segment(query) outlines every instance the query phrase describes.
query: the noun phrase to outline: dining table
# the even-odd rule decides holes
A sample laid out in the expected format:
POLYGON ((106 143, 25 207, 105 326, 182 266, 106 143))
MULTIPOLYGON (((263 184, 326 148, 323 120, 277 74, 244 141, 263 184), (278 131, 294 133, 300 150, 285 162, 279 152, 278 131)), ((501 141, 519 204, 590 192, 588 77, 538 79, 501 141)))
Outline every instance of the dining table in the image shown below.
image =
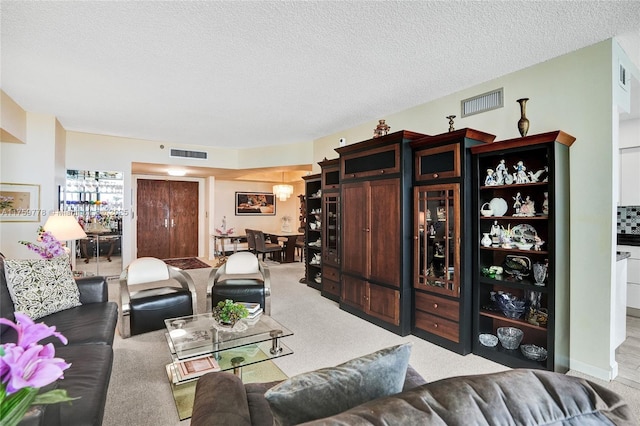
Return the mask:
POLYGON ((284 239, 284 255, 281 259, 281 263, 290 263, 294 262, 295 258, 295 245, 297 237, 305 234, 303 232, 295 231, 269 230, 263 230, 264 234, 269 236, 269 238, 272 243, 279 243, 280 238, 284 239))

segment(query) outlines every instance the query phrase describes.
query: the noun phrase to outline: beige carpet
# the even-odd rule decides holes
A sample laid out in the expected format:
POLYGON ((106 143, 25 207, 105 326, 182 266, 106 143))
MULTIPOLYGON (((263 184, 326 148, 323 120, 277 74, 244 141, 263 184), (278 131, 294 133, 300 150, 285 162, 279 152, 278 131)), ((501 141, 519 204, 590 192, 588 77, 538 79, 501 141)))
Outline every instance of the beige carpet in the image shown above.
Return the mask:
MULTIPOLYGON (((411 363, 428 382, 456 375, 478 374, 500 371, 507 368, 475 355, 460 356, 414 336, 400 337, 339 309, 336 303, 320 296, 319 292, 299 283, 299 279, 304 275, 302 263, 282 264, 267 262, 271 269, 272 287, 272 316, 296 334, 283 340, 295 353, 278 359, 274 362, 288 376, 323 367, 334 365, 388 346, 404 342, 413 342, 411 363)), ((115 358, 103 424, 107 426, 134 425, 189 425, 189 420, 179 421, 176 409, 164 367, 171 360, 164 339, 164 331, 160 330, 123 340, 117 335, 114 344, 115 358)), ((636 415, 640 420, 640 391, 617 382, 605 383, 599 382, 623 395, 632 406, 636 415)), ((210 269, 186 270, 193 278, 198 291, 198 304, 200 312, 204 311, 205 303, 206 282, 210 269)), ((117 294, 117 281, 111 280, 109 286, 110 296, 114 301, 117 294)))

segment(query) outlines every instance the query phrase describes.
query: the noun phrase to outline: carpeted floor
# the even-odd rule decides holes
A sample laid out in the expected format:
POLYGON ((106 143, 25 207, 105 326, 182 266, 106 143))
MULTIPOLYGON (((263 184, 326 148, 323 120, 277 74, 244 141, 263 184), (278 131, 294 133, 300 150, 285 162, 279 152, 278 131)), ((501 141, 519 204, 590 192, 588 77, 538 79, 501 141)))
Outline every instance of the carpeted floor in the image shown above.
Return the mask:
MULTIPOLYGON (((505 370, 505 367, 472 354, 465 356, 458 355, 411 335, 403 337, 394 334, 339 309, 336 303, 320 296, 319 292, 298 282, 304 274, 303 263, 282 264, 267 261, 271 271, 272 289, 272 317, 295 333, 282 341, 295 353, 275 360, 275 364, 289 377, 304 372, 337 364, 382 348, 405 342, 412 342, 411 365, 429 382, 452 376, 487 373, 505 370)), ((179 421, 164 366, 171 361, 163 330, 159 330, 122 340, 117 334, 114 343, 114 363, 103 422, 103 426, 128 425, 181 426, 189 424, 189 420, 179 421)), ((640 420, 640 391, 614 381, 600 384, 621 394, 632 408, 636 416, 640 420)), ((194 269, 186 271, 192 276, 198 292, 198 311, 204 313, 207 279, 211 269, 194 269)), ((109 282, 110 299, 117 300, 117 281, 109 282)))
POLYGON ((169 265, 176 267, 183 270, 199 269, 206 268, 210 268, 212 265, 206 263, 194 257, 190 257, 188 258, 183 258, 163 259, 163 261, 169 265))

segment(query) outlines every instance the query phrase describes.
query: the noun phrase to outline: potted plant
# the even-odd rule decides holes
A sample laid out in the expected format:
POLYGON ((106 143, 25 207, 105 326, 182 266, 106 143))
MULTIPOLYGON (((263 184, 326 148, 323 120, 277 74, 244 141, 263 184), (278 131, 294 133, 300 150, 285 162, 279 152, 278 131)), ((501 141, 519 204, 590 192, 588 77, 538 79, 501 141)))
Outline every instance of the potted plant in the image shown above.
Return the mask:
POLYGON ((227 299, 225 301, 221 301, 213 308, 212 313, 213 318, 221 324, 232 327, 241 319, 248 316, 248 310, 242 303, 234 303, 233 300, 227 299))

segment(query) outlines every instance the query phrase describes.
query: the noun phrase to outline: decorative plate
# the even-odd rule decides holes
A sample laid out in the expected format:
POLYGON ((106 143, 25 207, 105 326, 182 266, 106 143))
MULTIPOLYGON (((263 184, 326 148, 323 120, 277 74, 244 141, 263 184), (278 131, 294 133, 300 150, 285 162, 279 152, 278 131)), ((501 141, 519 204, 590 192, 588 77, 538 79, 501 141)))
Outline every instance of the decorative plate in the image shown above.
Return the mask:
POLYGON ((537 233, 534 227, 528 224, 521 224, 514 226, 511 230, 511 234, 513 242, 524 242, 534 244, 537 233))
POLYGON ((489 202, 489 206, 492 211, 494 216, 504 216, 508 209, 508 207, 507 203, 504 199, 500 198, 494 198, 489 202))

